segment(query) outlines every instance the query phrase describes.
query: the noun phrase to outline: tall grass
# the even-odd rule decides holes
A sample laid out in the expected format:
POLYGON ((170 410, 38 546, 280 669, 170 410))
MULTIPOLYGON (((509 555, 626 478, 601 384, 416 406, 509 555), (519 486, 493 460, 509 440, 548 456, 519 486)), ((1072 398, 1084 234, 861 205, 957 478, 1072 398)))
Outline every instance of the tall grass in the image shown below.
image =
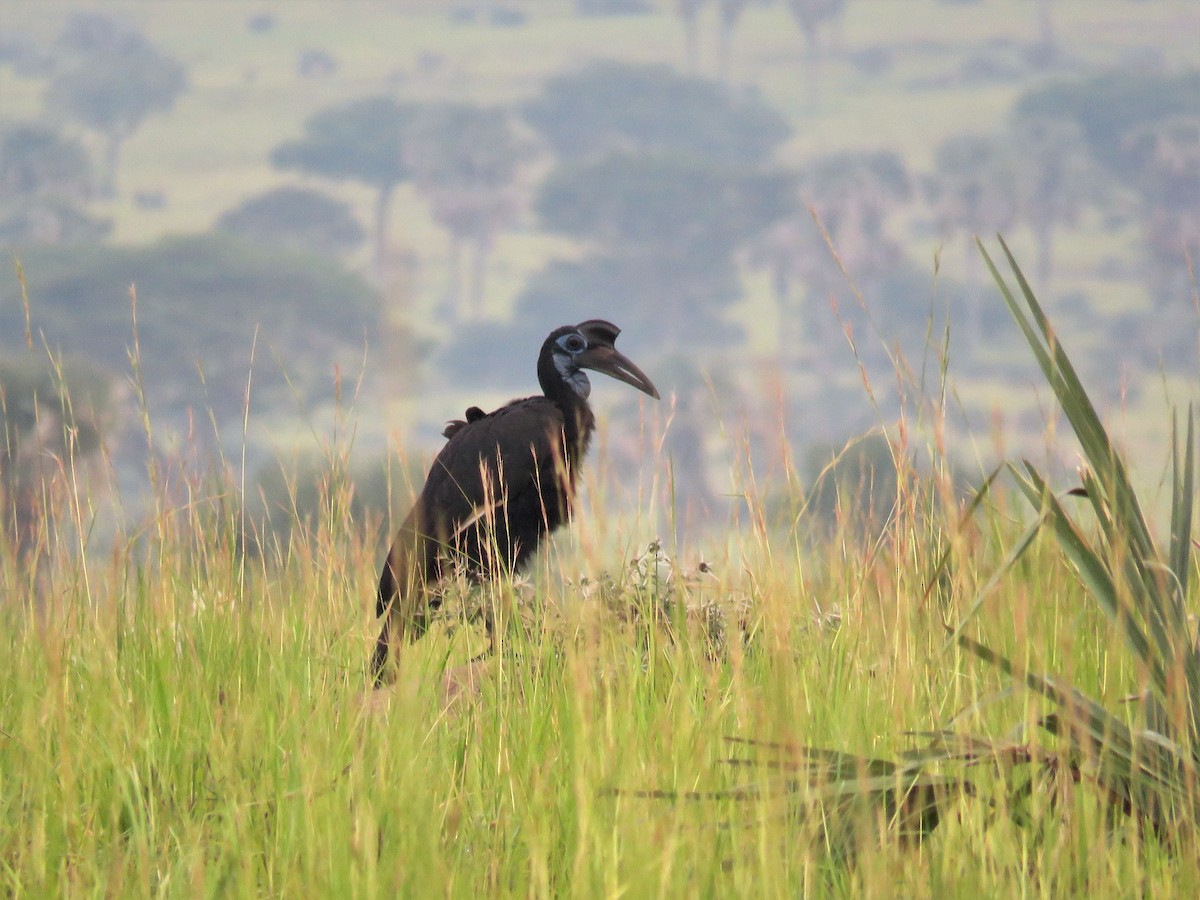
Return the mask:
MULTIPOLYGON (((499 608, 502 651, 480 666, 463 668, 482 642, 481 629, 451 620, 405 651, 395 687, 375 693, 367 678, 377 534, 349 514, 348 486, 332 478, 319 520, 298 524, 279 553, 245 556, 236 478, 175 479, 142 528, 107 552, 78 553, 60 539, 35 576, 11 553, 0 563, 0 885, 11 895, 563 896, 686 895, 796 896, 1195 895, 1200 888, 1186 806, 1173 799, 1156 816, 1145 789, 1152 776, 1190 800, 1189 641, 1178 638, 1179 611, 1195 606, 1189 522, 1178 513, 1165 564, 1152 541, 1135 557, 1141 527, 1113 469, 1113 447, 1089 461, 1085 498, 1057 499, 1027 467, 1016 489, 959 500, 944 478, 919 472, 899 430, 890 434, 898 474, 891 512, 862 528, 853 490, 843 492, 835 531, 814 542, 764 513, 773 501, 748 472, 736 477, 751 510, 746 525, 712 539, 703 563, 692 549, 654 546, 650 516, 621 512, 597 482, 574 530, 541 556, 528 584, 498 583, 458 599, 499 608), (1119 588, 1114 609, 1097 600, 1086 547, 1119 588), (1159 612, 1171 621, 1165 644, 1151 639, 1159 612), (1091 505, 1090 521, 1064 511, 1066 502, 1091 505), (970 621, 957 644, 944 627, 970 621), (1136 799, 1127 815, 1114 789, 1136 799)), ((74 514, 45 523, 88 542, 87 504, 73 503, 74 514)), ((1178 487, 1193 494, 1190 438, 1180 440, 1178 487)), ((1066 373, 1054 342, 1044 344, 1054 378, 1066 373)), ((670 486, 665 477, 644 495, 659 504, 670 486)))

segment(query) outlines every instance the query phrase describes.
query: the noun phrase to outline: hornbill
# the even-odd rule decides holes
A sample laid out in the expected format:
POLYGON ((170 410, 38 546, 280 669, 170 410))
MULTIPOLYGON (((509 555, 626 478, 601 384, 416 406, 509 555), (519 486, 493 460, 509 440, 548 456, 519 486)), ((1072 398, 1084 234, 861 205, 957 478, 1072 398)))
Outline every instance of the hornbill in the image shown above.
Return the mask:
POLYGON ((585 369, 601 372, 629 384, 657 399, 657 389, 640 369, 614 347, 620 329, 606 321, 595 319, 553 330, 542 345, 536 369, 543 395, 514 400, 490 413, 471 406, 462 420, 450 420, 442 434, 449 440, 435 458, 422 491, 398 531, 382 569, 378 584, 376 614, 385 618, 370 665, 376 686, 381 683, 391 644, 421 638, 428 626, 429 599, 425 589, 458 565, 476 580, 499 572, 514 572, 526 565, 545 536, 569 520, 579 469, 596 423, 588 401, 591 386, 585 369))

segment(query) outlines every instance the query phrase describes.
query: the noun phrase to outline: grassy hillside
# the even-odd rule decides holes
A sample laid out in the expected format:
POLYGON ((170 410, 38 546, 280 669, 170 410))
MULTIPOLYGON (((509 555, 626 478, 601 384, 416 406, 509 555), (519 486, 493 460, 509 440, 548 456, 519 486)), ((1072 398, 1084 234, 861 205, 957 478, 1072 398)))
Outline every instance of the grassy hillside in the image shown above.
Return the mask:
MULTIPOLYGON (((1 606, 0 883, 9 894, 380 896, 1047 896, 1194 896, 1198 889, 1195 780, 1185 782, 1193 806, 1173 833, 1157 834, 1110 802, 1106 752, 1076 753, 1052 735, 1049 703, 947 641, 945 628, 976 612, 969 635, 1027 672, 1046 672, 1099 702, 1122 727, 1143 727, 1130 695, 1156 688, 1121 638, 1122 620, 1088 599, 1098 572, 1077 573, 1078 543, 1024 530, 1034 516, 1015 493, 995 492, 972 513, 942 461, 924 476, 902 462, 894 491, 872 517, 851 484, 842 485, 834 529, 816 542, 743 467, 729 473, 745 496, 745 515, 699 549, 647 546, 671 496, 656 467, 634 488, 603 476, 607 490, 591 492, 575 528, 540 556, 529 579, 476 589, 451 585, 447 615, 424 641, 405 650, 396 684, 372 692, 364 665, 375 630, 369 593, 377 558, 374 523, 353 519, 344 482, 330 481, 321 517, 260 557, 242 553, 236 486, 214 478, 163 489, 154 514, 103 558, 80 563, 97 498, 60 506, 24 561, 0 556, 1 606), (931 806, 848 802, 875 780, 866 760, 893 760, 938 728, 974 741, 975 764, 934 766, 931 806), (799 747, 852 754, 849 772, 806 782, 799 747), (468 662, 487 643, 479 625, 459 615, 486 606, 496 615, 499 651, 481 664, 468 662), (608 504, 636 489, 639 514, 616 517, 608 504)), ((1127 504, 1106 505, 1110 456, 1091 457, 1091 500, 1058 496, 1080 515, 1079 543, 1116 538, 1105 572, 1131 572, 1127 504), (1089 524, 1088 502, 1103 514, 1104 529, 1089 524)), ((1170 707, 1150 749, 1178 753, 1168 736, 1185 713, 1170 707)), ((890 445, 901 461, 920 443, 917 420, 890 445)), ((1090 719, 1064 706, 1054 721, 1086 733, 1090 719)), ((1198 569, 1184 554, 1186 602, 1194 610, 1198 569)), ((1175 521, 1171 547, 1187 546, 1192 526, 1175 521)))
MULTIPOLYGON (((919 850, 886 838, 853 865, 830 858, 809 823, 789 817, 787 794, 751 801, 674 802, 606 796, 606 789, 704 790, 775 783, 779 772, 726 766, 720 760, 747 749, 726 744, 725 736, 792 741, 881 756, 904 748, 903 730, 936 728, 1001 685, 958 654, 942 652, 941 608, 920 600, 931 545, 909 522, 881 550, 850 543, 814 558, 799 557, 786 538, 731 538, 732 557, 714 562, 719 587, 687 589, 687 602, 745 597, 745 639, 729 613, 727 642, 713 658, 701 629, 623 622, 617 611, 629 605, 646 615, 654 590, 627 580, 604 602, 561 581, 579 563, 569 555, 541 577, 547 611, 527 619, 529 632, 486 666, 479 689, 444 709, 443 659, 462 664, 468 654, 435 637, 406 655, 403 680, 390 694, 370 696, 363 668, 369 640, 361 586, 370 580, 371 557, 355 534, 316 539, 285 571, 243 571, 211 531, 153 543, 154 566, 123 561, 83 582, 78 571, 55 571, 51 584, 69 595, 71 612, 50 610, 39 624, 6 607, 0 771, 5 816, 0 838, 5 891, 20 895, 108 892, 124 895, 582 896, 715 894, 881 896, 964 896, 1019 892, 1190 895, 1200 886, 1196 869, 1151 847, 1144 859, 1127 828, 1107 836, 1096 805, 1082 798, 1068 821, 1037 840, 989 810, 987 797, 953 803, 935 838, 919 850), (772 561, 742 569, 741 554, 772 561)), ((1100 623, 1076 613, 1076 590, 1049 551, 1037 553, 1027 574, 1003 588, 987 634, 1000 645, 1021 647, 1115 699, 1137 684, 1132 671, 1097 668, 1103 645, 1064 636, 1091 633, 1100 623)), ((952 590, 968 592, 997 558, 993 538, 979 536, 965 546, 952 590)), ((1025 698, 1017 697, 972 719, 975 729, 1019 719, 1025 698)), ((645 535, 633 524, 622 537, 645 535)))
MULTIPOLYGON (((504 635, 502 654, 473 670, 463 666, 484 645, 479 628, 434 635, 405 654, 399 684, 372 695, 363 669, 374 629, 367 611, 375 545, 337 514, 297 541, 285 566, 238 558, 225 536, 229 522, 196 509, 163 507, 145 539, 86 571, 57 554, 31 596, 26 575, 6 560, 0 575, 6 596, 43 598, 4 606, 0 780, 0 883, 14 896, 105 892, 126 895, 580 896, 713 894, 962 897, 999 894, 1192 896, 1200 886, 1192 845, 1175 856, 1120 821, 1111 832, 1099 803, 1087 790, 1031 798, 1032 827, 1010 822, 1002 789, 981 769, 981 795, 946 799, 941 827, 919 849, 891 836, 871 837, 889 820, 867 815, 856 862, 839 856, 800 813, 808 795, 781 789, 780 751, 727 743, 727 737, 812 745, 885 758, 911 746, 903 732, 955 726, 1000 738, 1042 706, 960 652, 946 650, 942 623, 959 616, 1019 531, 1002 504, 962 531, 951 508, 925 507, 909 483, 901 512, 877 541, 844 530, 815 552, 783 531, 733 530, 704 562, 688 551, 675 564, 635 565, 649 533, 645 519, 613 523, 597 509, 584 510, 579 537, 544 558, 504 635), (750 786, 765 792, 750 800, 671 801, 612 795, 610 790, 724 790, 750 786), (941 534, 951 537, 953 565, 932 597, 923 590, 942 545, 941 534), (723 763, 729 756, 766 762, 749 768, 723 763)), ((1030 666, 1061 673, 1114 706, 1141 683, 1051 544, 1042 540, 990 597, 978 635, 1030 666)), ((472 601, 512 608, 514 589, 503 586, 472 601)))
MULTIPOLYGON (((635 563, 649 532, 646 519, 613 523, 597 508, 583 511, 580 535, 543 559, 499 656, 474 673, 482 683, 446 708, 446 682, 481 644, 480 630, 435 636, 407 652, 399 685, 372 696, 362 668, 372 631, 363 586, 371 583, 375 547, 337 512, 296 543, 285 566, 238 558, 225 536, 231 523, 205 506, 163 507, 145 539, 86 572, 70 562, 71 522, 61 522, 59 551, 40 578, 34 609, 5 606, 2 738, 4 884, 12 893, 248 893, 392 895, 437 892, 519 895, 727 892, 779 895, 830 888, 836 893, 951 895, 1031 889, 1052 894, 1088 888, 1117 893, 1133 884, 1186 897, 1196 887, 1196 871, 1104 830, 1097 808, 1080 798, 1077 814, 1038 840, 1002 820, 981 800, 963 800, 930 844, 918 851, 887 840, 854 866, 830 858, 808 824, 786 816, 787 795, 747 802, 667 802, 605 796, 607 788, 688 790, 775 783, 776 771, 727 767, 725 736, 794 741, 883 756, 906 747, 903 730, 936 728, 1001 686, 994 675, 944 647, 942 625, 977 589, 1017 531, 1000 508, 967 532, 909 492, 908 505, 877 542, 845 531, 815 553, 786 531, 740 528, 704 558, 712 573, 697 573, 698 557, 635 563), (955 535, 952 575, 932 598, 923 595, 944 532, 955 535)), ((984 616, 983 636, 1032 664, 1068 673, 1083 686, 1113 700, 1136 688, 1137 673, 1120 664, 1097 617, 1080 611, 1079 592, 1056 553, 1044 542, 990 602, 1007 614, 984 616)), ((973 730, 1003 729, 1031 701, 1019 695, 967 715, 973 730)), ((28 576, 7 562, 2 570, 6 596, 20 596, 28 576)), ((508 609, 515 595, 503 586, 484 600, 508 609)))

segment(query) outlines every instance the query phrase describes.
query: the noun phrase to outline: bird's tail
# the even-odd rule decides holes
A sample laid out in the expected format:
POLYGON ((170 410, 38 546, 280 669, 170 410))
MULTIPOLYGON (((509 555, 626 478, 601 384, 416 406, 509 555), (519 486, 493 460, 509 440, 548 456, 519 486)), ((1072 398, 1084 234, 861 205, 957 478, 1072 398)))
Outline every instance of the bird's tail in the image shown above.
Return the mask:
POLYGON ((370 663, 370 670, 373 686, 379 689, 384 683, 384 674, 389 653, 389 622, 386 618, 375 647, 370 663))
POLYGON ((428 616, 424 595, 425 573, 418 540, 408 540, 402 528, 381 570, 376 599, 376 614, 384 619, 370 663, 370 674, 375 687, 380 687, 385 681, 386 669, 392 643, 415 641, 424 635, 428 626, 428 616))

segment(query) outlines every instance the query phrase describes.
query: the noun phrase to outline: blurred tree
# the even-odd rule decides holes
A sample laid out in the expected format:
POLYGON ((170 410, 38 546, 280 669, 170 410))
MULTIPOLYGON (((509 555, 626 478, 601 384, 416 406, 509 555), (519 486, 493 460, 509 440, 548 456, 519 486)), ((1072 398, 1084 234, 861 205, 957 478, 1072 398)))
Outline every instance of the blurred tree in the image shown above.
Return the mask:
POLYGON ((961 237, 964 246, 967 281, 971 291, 961 321, 966 347, 970 350, 978 349, 983 339, 983 322, 980 260, 974 242, 976 236, 1008 231, 1019 213, 1018 170, 1013 148, 998 136, 957 135, 946 139, 938 147, 935 154, 936 172, 924 180, 925 194, 933 209, 935 226, 945 239, 961 237))
POLYGON ((382 269, 389 244, 389 225, 391 217, 391 201, 396 187, 411 177, 405 159, 405 143, 408 129, 414 114, 414 108, 387 97, 374 97, 346 102, 318 112, 306 121, 304 137, 280 145, 271 153, 271 162, 279 169, 293 169, 336 180, 350 180, 365 184, 377 191, 373 224, 376 265, 382 269))
POLYGON ((365 239, 365 233, 348 206, 317 191, 291 187, 280 187, 251 198, 221 216, 214 227, 218 230, 260 243, 266 243, 317 254, 338 255, 354 249, 365 239))
MULTIPOLYGON (((242 423, 252 344, 258 347, 253 396, 285 404, 326 396, 330 369, 340 363, 350 369, 361 360, 364 336, 374 333, 379 319, 379 298, 367 283, 333 261, 275 248, 254 246, 225 235, 168 238, 149 246, 86 245, 29 249, 22 258, 31 293, 36 293, 33 327, 52 346, 113 371, 127 371, 132 330, 129 285, 137 287, 138 369, 153 414, 173 427, 186 428, 190 408, 209 411, 218 423, 242 423), (278 348, 288 371, 269 361, 271 348, 278 348)), ((24 310, 15 284, 0 282, 0 349, 14 349, 25 332, 24 310)))
POLYGON ((17 126, 4 134, 0 147, 0 191, 6 199, 18 198, 24 199, 48 193, 52 193, 72 202, 83 204, 89 200, 92 192, 92 173, 86 151, 79 141, 64 137, 50 127, 39 125, 17 126))
POLYGON ((675 0, 675 8, 683 23, 685 34, 685 59, 686 69, 689 74, 694 74, 698 71, 699 41, 699 19, 702 9, 708 4, 710 0, 675 0))
POLYGON ((750 0, 718 0, 717 72, 723 82, 728 83, 730 79, 733 36, 744 12, 750 4, 750 0))
POLYGON ((77 122, 101 135, 106 143, 100 188, 103 196, 114 197, 121 146, 152 113, 170 110, 187 88, 186 70, 178 61, 159 52, 140 33, 110 21, 98 14, 82 14, 72 18, 60 38, 60 43, 76 52, 75 58, 50 81, 45 98, 47 109, 52 113, 77 122))
POLYGON ((1145 126, 1127 135, 1125 150, 1141 174, 1134 183, 1140 196, 1143 234, 1148 260, 1148 282, 1152 301, 1167 328, 1162 337, 1172 357, 1194 357, 1196 330, 1195 314, 1188 300, 1195 288, 1195 267, 1200 257, 1200 117, 1178 116, 1145 126))
MULTIPOLYGON (((912 197, 912 181, 902 158, 891 152, 848 152, 819 157, 802 170, 799 198, 792 213, 769 228, 750 247, 746 256, 752 265, 769 270, 780 313, 779 337, 782 362, 786 370, 795 370, 802 357, 813 360, 818 368, 831 375, 834 364, 833 353, 844 344, 841 331, 847 323, 862 335, 866 317, 857 302, 839 305, 840 324, 829 308, 829 297, 845 292, 852 281, 868 307, 877 310, 899 300, 882 290, 890 275, 903 264, 904 254, 899 242, 886 232, 887 218, 912 197)), ((868 353, 874 342, 859 346, 860 352, 868 353)))
POLYGON ((818 536, 863 530, 869 534, 879 534, 892 516, 897 502, 899 479, 895 458, 897 452, 883 433, 868 433, 852 440, 843 447, 812 445, 805 454, 803 469, 810 486, 804 505, 809 525, 818 536))
POLYGON ((448 231, 450 279, 446 297, 450 321, 457 321, 467 316, 479 317, 483 310, 487 264, 497 233, 513 222, 522 205, 520 175, 522 164, 532 157, 533 145, 519 135, 507 111, 461 104, 444 104, 421 109, 412 123, 406 147, 406 159, 418 190, 429 202, 433 218, 448 231), (465 300, 462 289, 462 251, 465 244, 472 252, 471 274, 465 300))
POLYGON ((1036 274, 1042 284, 1048 283, 1053 274, 1055 234, 1059 225, 1073 225, 1088 202, 1101 202, 1104 182, 1076 124, 1071 121, 1040 115, 1017 118, 1012 127, 1012 139, 1019 155, 1016 166, 1019 212, 1033 230, 1038 252, 1036 274))
POLYGON ((590 16, 631 15, 650 13, 652 0, 575 0, 575 8, 581 15, 590 16))
POLYGON ((539 96, 523 106, 523 116, 563 160, 585 160, 601 158, 615 152, 644 151, 685 154, 725 164, 757 166, 765 163, 791 130, 784 118, 756 94, 738 92, 714 82, 681 76, 665 66, 603 62, 590 64, 578 72, 551 78, 539 96))
POLYGON ((63 497, 81 481, 89 462, 98 457, 113 411, 113 382, 104 372, 82 364, 58 365, 26 358, 0 360, 0 533, 20 561, 29 562, 31 557, 44 556, 56 531, 52 522, 63 497))
POLYGON ((1018 99, 1014 113, 1017 120, 1039 116, 1077 125, 1093 156, 1112 175, 1114 183, 1135 191, 1147 262, 1147 286, 1156 309, 1155 326, 1162 334, 1141 344, 1167 349, 1168 356, 1182 359, 1195 352, 1194 315, 1180 297, 1190 296, 1189 254, 1193 264, 1199 251, 1198 187, 1196 122, 1200 122, 1200 69, 1171 74, 1121 71, 1107 71, 1085 79, 1056 82, 1028 91, 1018 99))
POLYGON ((112 226, 111 220, 92 216, 75 205, 52 196, 34 198, 0 212, 0 246, 10 249, 39 244, 81 244, 99 241, 108 235, 112 226))
POLYGON ((821 69, 823 55, 822 32, 825 25, 841 17, 844 13, 847 0, 787 0, 787 7, 804 36, 807 50, 806 61, 808 71, 807 80, 810 103, 819 103, 821 93, 820 89, 821 69))
POLYGON ((89 216, 83 209, 92 194, 92 171, 86 152, 79 142, 64 137, 46 126, 18 126, 4 134, 0 143, 0 242, 12 245, 25 242, 54 243, 97 239, 108 231, 109 222, 89 216))
MULTIPOLYGON (((603 316, 611 318, 626 330, 629 351, 638 358, 693 355, 700 346, 727 352, 739 344, 740 330, 724 316, 742 294, 735 253, 738 247, 778 216, 795 188, 787 176, 753 173, 694 160, 632 154, 557 168, 545 181, 536 207, 545 228, 578 238, 587 251, 581 258, 553 261, 530 279, 518 299, 515 320, 505 325, 469 326, 455 330, 453 342, 444 349, 445 368, 461 380, 499 388, 506 373, 517 377, 511 386, 527 384, 533 357, 550 324, 603 316)), ((674 458, 684 468, 705 457, 704 380, 678 383, 674 391, 675 413, 669 443, 674 458)), ((678 508, 707 508, 713 497, 704 469, 689 470, 677 479, 678 508)))
POLYGON ((1059 48, 1052 8, 1052 0, 1036 0, 1035 8, 1038 32, 1038 39, 1036 47, 1037 57, 1046 62, 1052 61, 1058 57, 1059 48))
POLYGON ((323 454, 304 454, 289 460, 275 456, 255 472, 249 494, 245 499, 247 533, 243 538, 243 544, 262 556, 271 552, 283 559, 332 523, 351 522, 358 528, 367 527, 383 549, 394 533, 394 526, 412 504, 415 489, 423 483, 425 474, 417 457, 402 462, 390 455, 352 462, 343 456, 323 454))
MULTIPOLYGON (((536 206, 543 227, 578 240, 582 254, 570 260, 554 260, 530 280, 518 300, 513 330, 545 333, 545 324, 607 315, 627 329, 631 351, 643 340, 660 356, 703 346, 733 353, 740 343, 740 328, 725 315, 742 295, 738 250, 794 206, 794 179, 766 169, 778 145, 790 135, 788 123, 757 94, 737 91, 713 81, 683 77, 665 67, 609 63, 594 63, 577 72, 549 80, 541 95, 523 107, 527 119, 559 156, 561 164, 544 180, 536 206)), ((671 453, 681 460, 704 460, 703 381, 677 384, 671 453)), ((706 507, 712 496, 699 472, 694 480, 681 479, 677 487, 693 496, 677 497, 681 509, 706 507)), ((453 349, 459 366, 471 338, 458 334, 453 349)), ((496 346, 496 335, 488 334, 487 345, 496 346)))
POLYGON ((1122 178, 1137 177, 1137 163, 1128 154, 1125 139, 1128 134, 1150 124, 1177 116, 1200 116, 1200 69, 1172 75, 1123 71, 1107 71, 1084 79, 1054 82, 1031 89, 1019 97, 1014 107, 1014 117, 1018 119, 1042 116, 1053 119, 1074 121, 1081 130, 1094 158, 1122 178))
POLYGON ((609 261, 623 273, 624 302, 655 322, 672 321, 670 339, 688 346, 713 341, 724 342, 718 314, 740 295, 734 251, 790 209, 792 181, 785 175, 749 173, 704 162, 645 155, 619 155, 597 162, 560 167, 546 179, 537 203, 537 211, 546 228, 584 241, 596 248, 595 259, 609 261))
POLYGON ((70 16, 55 41, 58 48, 69 55, 82 56, 117 54, 140 51, 147 46, 147 39, 139 30, 127 22, 97 11, 77 11, 70 16))

